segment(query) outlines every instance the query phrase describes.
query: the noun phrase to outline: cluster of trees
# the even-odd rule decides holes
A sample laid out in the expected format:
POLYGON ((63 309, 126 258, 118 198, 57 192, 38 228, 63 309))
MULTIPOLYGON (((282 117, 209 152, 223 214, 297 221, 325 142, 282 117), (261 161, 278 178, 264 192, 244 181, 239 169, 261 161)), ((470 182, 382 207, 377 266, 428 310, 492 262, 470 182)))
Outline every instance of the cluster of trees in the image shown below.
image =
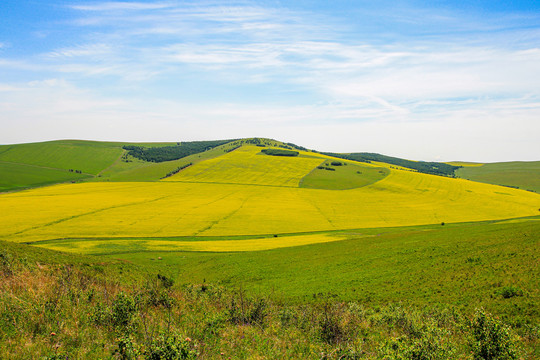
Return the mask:
POLYGON ((307 151, 307 148, 300 146, 297 145, 293 143, 287 143, 285 144, 291 148, 297 149, 298 150, 307 151))
POLYGON ((74 172, 80 174, 82 174, 82 171, 80 170, 69 169, 69 172, 74 172))
MULTIPOLYGON (((239 146, 236 146, 232 148, 224 150, 226 153, 232 152, 233 151, 241 147, 241 145, 237 145, 239 146)), ((257 146, 259 146, 258 144, 257 146)))
POLYGON ((273 156, 298 156, 300 152, 296 151, 281 149, 264 149, 260 151, 262 152, 262 153, 273 156))
POLYGON ((317 169, 332 171, 335 171, 335 168, 324 166, 318 166, 317 169))
POLYGON ((182 170, 192 165, 191 161, 190 163, 184 165, 179 167, 176 169, 168 173, 168 174, 161 178, 162 179, 169 177, 176 174, 182 170))
POLYGON ((177 143, 177 146, 153 147, 146 147, 131 145, 124 146, 123 149, 127 150, 129 155, 144 161, 153 162, 161 162, 175 160, 194 154, 199 153, 230 142, 232 140, 219 140, 217 141, 198 141, 177 143))
POLYGON ((443 163, 436 162, 412 161, 383 155, 375 153, 352 153, 348 154, 328 153, 322 153, 322 154, 349 160, 369 163, 372 161, 382 162, 412 169, 422 173, 445 176, 455 176, 454 171, 462 167, 460 166, 455 166, 443 163))

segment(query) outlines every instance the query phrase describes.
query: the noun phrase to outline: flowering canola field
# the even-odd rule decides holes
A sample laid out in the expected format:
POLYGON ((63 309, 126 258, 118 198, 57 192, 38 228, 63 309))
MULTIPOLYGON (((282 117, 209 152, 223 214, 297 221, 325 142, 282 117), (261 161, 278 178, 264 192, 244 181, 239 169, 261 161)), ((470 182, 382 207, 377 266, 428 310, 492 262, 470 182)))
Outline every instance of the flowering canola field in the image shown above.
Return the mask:
POLYGON ((299 157, 269 156, 260 153, 261 148, 254 146, 242 146, 242 147, 219 157, 208 160, 186 169, 171 177, 165 179, 165 181, 178 181, 224 183, 297 187, 301 179, 323 161, 324 157, 319 156, 315 157, 309 153, 303 152, 299 157))
MULTIPOLYGON (((390 169, 388 176, 373 184, 350 190, 327 190, 298 188, 299 180, 325 159, 311 153, 302 154, 307 157, 275 157, 256 154, 261 150, 249 145, 215 159, 202 162, 165 181, 120 183, 107 182, 60 185, 14 193, 0 195, 0 239, 19 242, 32 242, 45 240, 75 238, 95 240, 87 243, 72 241, 71 250, 98 254, 105 245, 103 240, 120 241, 116 238, 161 238, 185 236, 221 236, 222 240, 188 244, 162 240, 138 244, 148 250, 165 248, 204 251, 249 251, 335 240, 340 236, 322 235, 302 237, 293 233, 458 222, 503 219, 537 215, 540 207, 540 195, 525 191, 457 179, 428 175, 404 170, 390 169), (280 236, 274 240, 227 240, 226 236, 268 234, 294 234, 288 238, 280 236)), ((69 249, 64 240, 63 244, 51 242, 43 243, 45 247, 69 249)))

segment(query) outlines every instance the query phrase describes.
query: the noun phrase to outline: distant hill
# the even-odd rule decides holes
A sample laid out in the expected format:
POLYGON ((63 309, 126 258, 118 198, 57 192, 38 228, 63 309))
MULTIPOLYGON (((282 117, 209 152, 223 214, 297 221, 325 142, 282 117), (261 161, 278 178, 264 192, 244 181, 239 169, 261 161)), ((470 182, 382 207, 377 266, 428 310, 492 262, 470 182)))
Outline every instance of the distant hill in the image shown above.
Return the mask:
MULTIPOLYGON (((110 180, 121 174, 120 179, 124 181, 142 180, 140 181, 157 180, 175 168, 176 164, 171 162, 152 168, 147 168, 151 165, 158 165, 129 155, 130 151, 125 149, 142 149, 141 153, 146 149, 154 149, 154 153, 161 153, 155 149, 185 148, 179 143, 136 143, 106 142, 75 140, 59 140, 46 142, 8 145, 0 145, 0 191, 8 191, 71 181, 73 182, 94 180, 110 180)), ((208 147, 206 142, 190 142, 191 146, 184 156, 205 151, 208 147), (200 143, 207 147, 196 147, 200 143)))
POLYGON ((333 153, 322 153, 327 155, 345 159, 368 163, 373 162, 381 162, 411 169, 422 173, 445 176, 454 176, 454 172, 462 166, 451 165, 447 163, 414 161, 393 157, 383 155, 375 153, 364 153, 349 153, 345 154, 333 153))
POLYGON ((504 162, 481 164, 477 164, 474 166, 466 166, 459 168, 456 172, 456 176, 462 178, 474 181, 517 188, 531 191, 540 192, 540 161, 520 162, 504 162))
MULTIPOLYGON (((234 150, 244 145, 252 145, 283 150, 307 151, 307 149, 298 145, 265 138, 248 138, 228 140, 152 143, 104 142, 77 140, 63 140, 11 145, 0 145, 0 192, 16 190, 66 182, 95 181, 157 181, 204 160, 212 159, 234 150)), ((392 167, 403 168, 422 173, 450 177, 459 177, 486 183, 509 186, 540 192, 540 162, 522 162, 487 164, 449 163, 414 161, 372 153, 349 153, 345 154, 326 152, 319 155, 326 157, 349 160, 357 163, 357 166, 368 163, 385 168, 392 167)), ((301 187, 320 187, 338 189, 352 188, 378 179, 385 170, 367 170, 324 166, 324 164, 302 182, 301 187), (359 173, 364 174, 364 180, 354 174, 359 173), (331 170, 335 172, 331 174, 326 170, 331 170), (366 177, 371 171, 372 175, 366 177)), ((320 154, 315 151, 308 152, 314 155, 320 154)))

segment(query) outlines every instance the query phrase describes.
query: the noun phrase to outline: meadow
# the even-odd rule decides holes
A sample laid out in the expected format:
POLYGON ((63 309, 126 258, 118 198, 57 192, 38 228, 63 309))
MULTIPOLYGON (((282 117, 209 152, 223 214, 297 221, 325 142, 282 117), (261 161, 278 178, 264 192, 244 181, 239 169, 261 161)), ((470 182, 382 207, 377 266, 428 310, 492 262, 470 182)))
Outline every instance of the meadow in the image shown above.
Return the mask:
POLYGON ((534 162, 509 162, 499 163, 481 164, 478 166, 466 166, 456 171, 456 175, 463 178, 475 181, 499 185, 512 186, 525 190, 531 190, 540 193, 540 161, 534 162))
POLYGON ((376 235, 367 238, 353 232, 343 234, 348 240, 263 251, 240 252, 144 251, 106 256, 70 254, 0 241, 0 356, 12 359, 34 358, 53 359, 77 358, 94 359, 154 359, 158 358, 203 359, 236 358, 349 359, 535 359, 539 357, 537 264, 540 217, 510 222, 506 221, 387 229, 369 229, 364 233, 376 235))
POLYGON ((48 168, 40 166, 4 162, 0 162, 0 173, 3 174, 0 178, 0 192, 17 190, 34 187, 49 185, 62 182, 75 181, 87 178, 91 175, 87 174, 79 174, 62 169, 48 168))

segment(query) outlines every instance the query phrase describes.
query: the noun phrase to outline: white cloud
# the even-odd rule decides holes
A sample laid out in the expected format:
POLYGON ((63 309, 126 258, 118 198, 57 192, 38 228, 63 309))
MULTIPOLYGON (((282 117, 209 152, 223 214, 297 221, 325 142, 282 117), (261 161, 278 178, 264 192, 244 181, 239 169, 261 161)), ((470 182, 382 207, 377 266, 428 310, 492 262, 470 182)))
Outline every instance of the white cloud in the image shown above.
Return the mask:
POLYGON ((172 5, 170 3, 160 2, 150 4, 143 2, 104 2, 100 3, 83 5, 75 5, 69 6, 75 10, 88 11, 103 12, 119 10, 134 10, 139 11, 161 9, 168 8, 172 5))
POLYGON ((540 128, 540 99, 516 99, 512 101, 493 101, 477 104, 466 104, 460 108, 439 109, 428 113, 404 113, 372 99, 361 103, 345 102, 308 105, 274 106, 261 106, 256 104, 228 103, 200 104, 149 99, 116 99, 80 89, 61 79, 50 80, 14 85, 0 85, 5 91, 0 101, 0 121, 3 127, 0 143, 18 142, 21 138, 30 141, 64 138, 77 138, 99 140, 153 141, 169 141, 264 136, 292 142, 324 151, 370 151, 420 160, 465 160, 474 161, 535 160, 540 150, 537 139, 540 128))
MULTIPOLYGON (((9 73, 19 71, 27 78, 34 72, 36 79, 54 78, 63 80, 0 84, 0 122, 5 130, 0 135, 0 142, 32 141, 62 137, 110 140, 118 139, 148 141, 256 136, 272 137, 327 151, 373 151, 415 159, 478 160, 526 159, 540 153, 534 135, 539 133, 540 93, 534 74, 540 74, 540 53, 537 29, 484 34, 496 24, 489 19, 474 26, 471 17, 459 22, 455 14, 445 13, 436 18, 430 12, 424 17, 405 12, 393 20, 403 23, 442 22, 459 35, 432 34, 424 37, 404 37, 392 42, 368 39, 370 34, 355 33, 354 24, 341 24, 335 19, 316 14, 245 4, 223 6, 218 3, 142 2, 98 2, 71 6, 79 18, 72 23, 74 34, 70 43, 20 60, 9 58, 0 59, 0 70, 9 73), (204 87, 204 97, 189 97, 191 88, 204 87), (519 46, 509 41, 512 35, 519 39, 519 46), (479 35, 469 32, 479 28, 479 35), (35 129, 30 138, 28 128, 35 129)), ((498 19, 502 30, 514 20, 498 19)))

